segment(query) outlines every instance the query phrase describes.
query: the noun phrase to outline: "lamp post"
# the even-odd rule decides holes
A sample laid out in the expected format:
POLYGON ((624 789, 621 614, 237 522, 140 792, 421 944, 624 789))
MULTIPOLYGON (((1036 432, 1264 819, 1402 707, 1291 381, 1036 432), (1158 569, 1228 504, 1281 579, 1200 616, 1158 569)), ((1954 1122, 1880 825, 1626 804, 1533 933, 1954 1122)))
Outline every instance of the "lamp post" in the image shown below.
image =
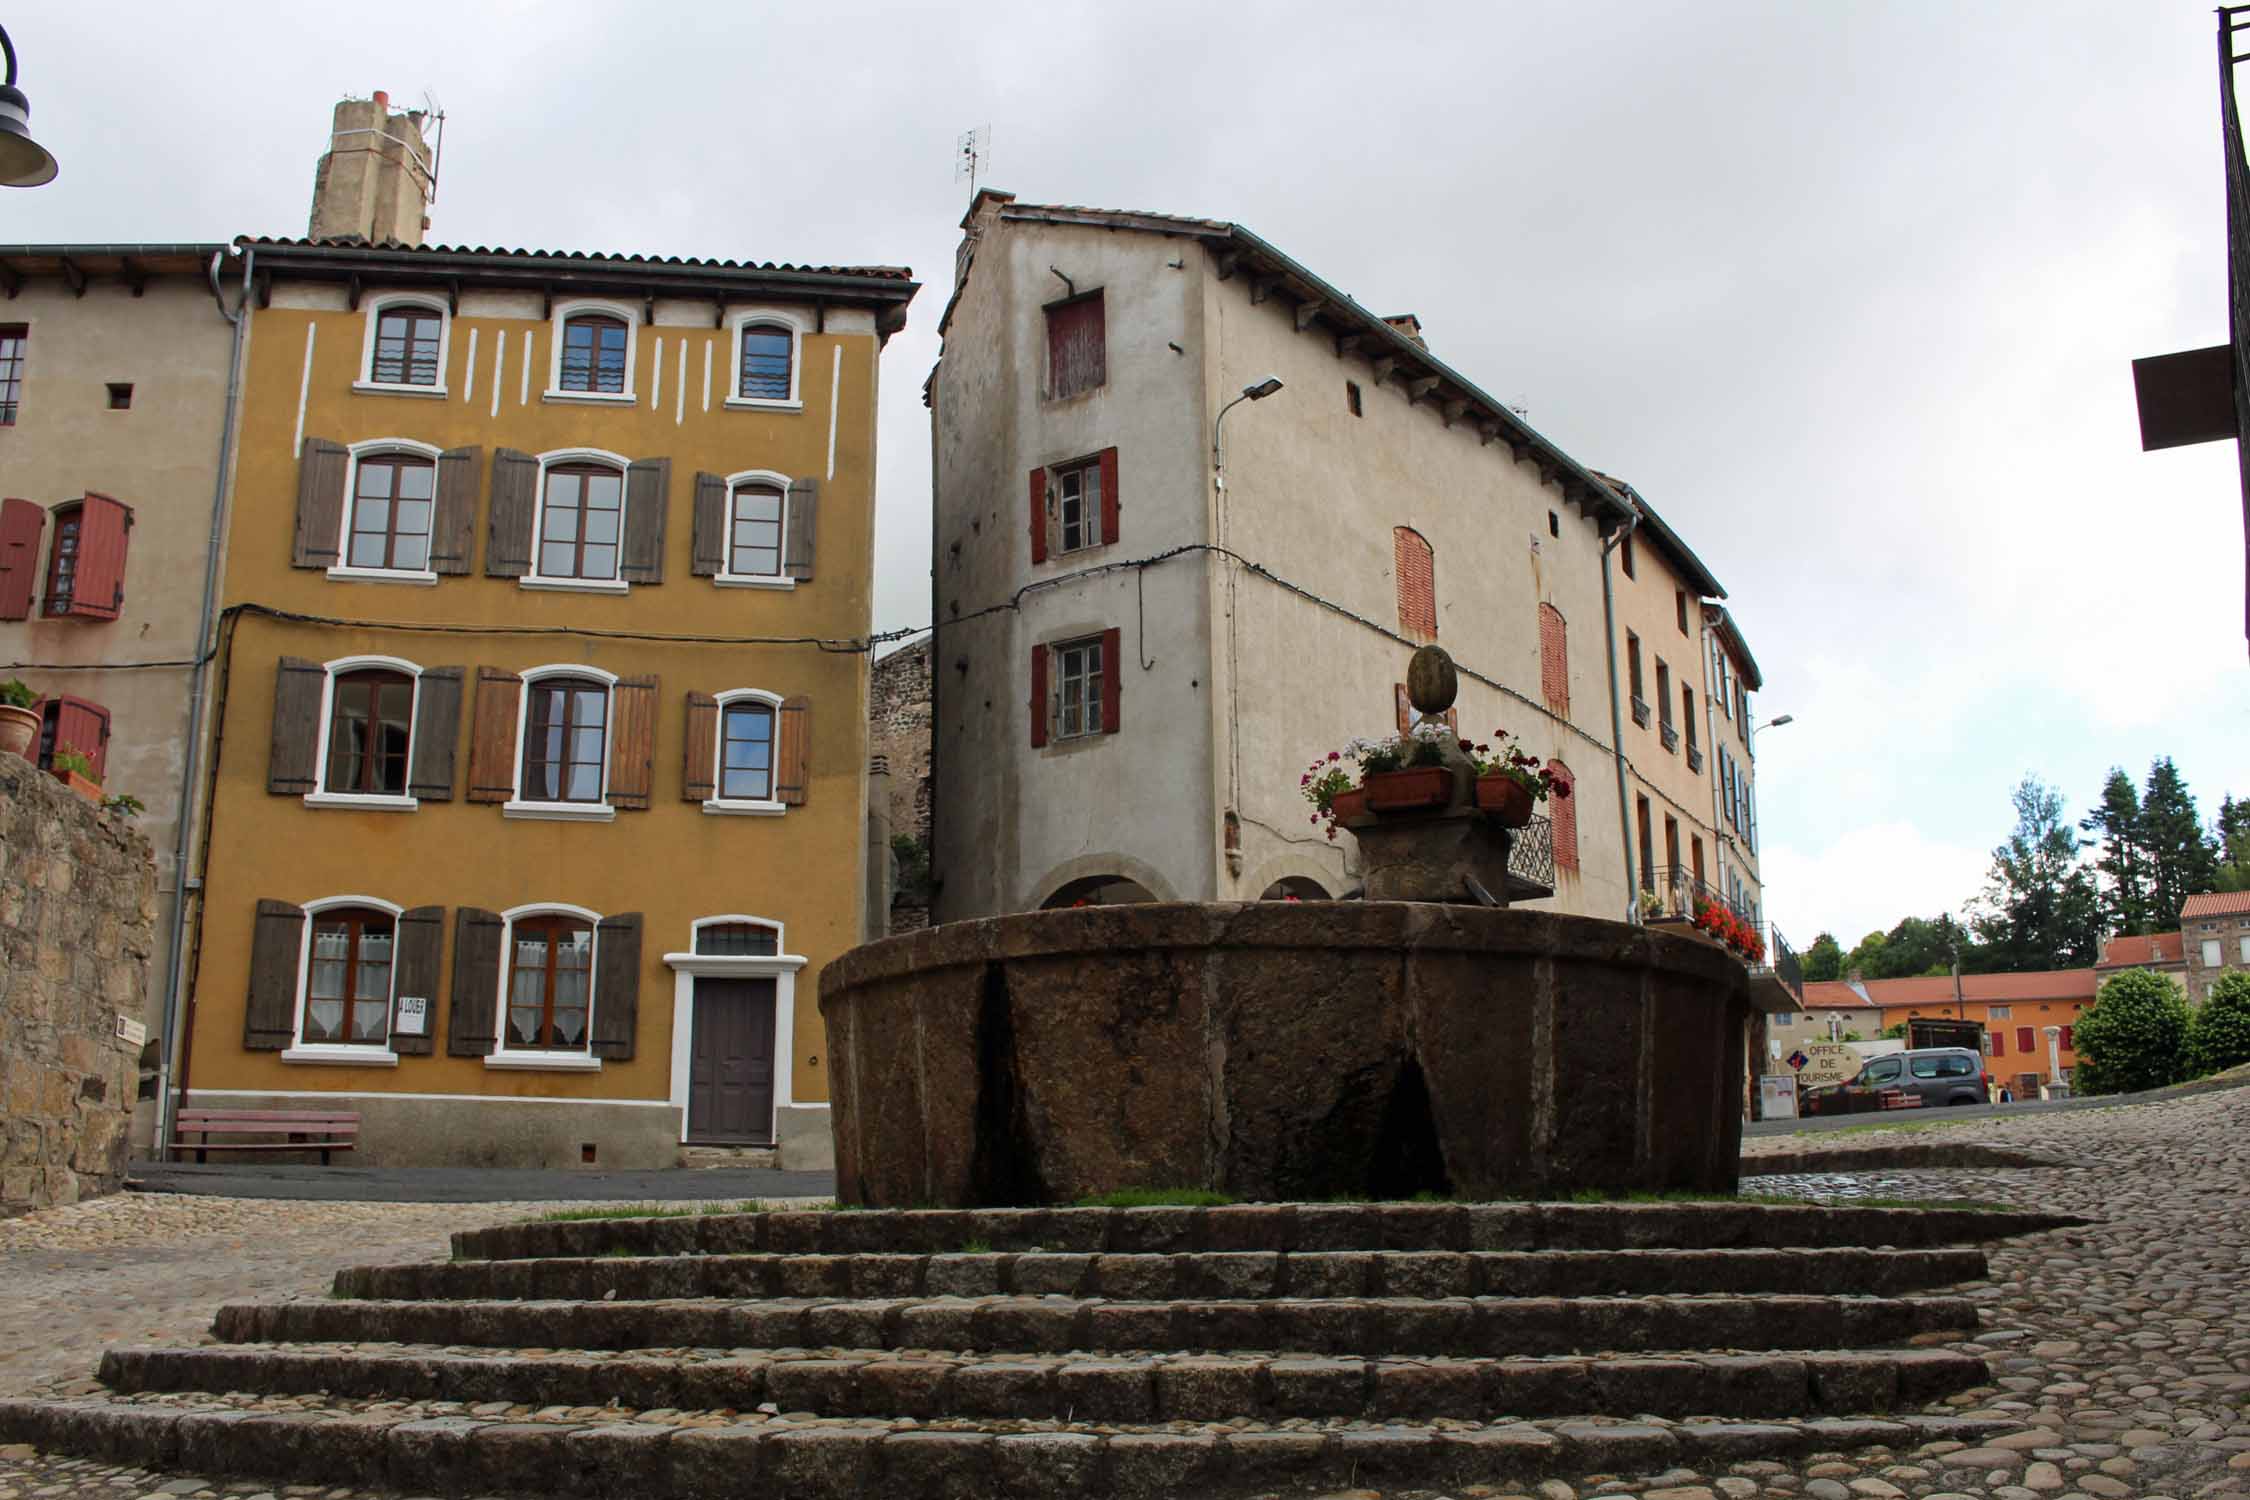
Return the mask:
POLYGON ((1214 424, 1213 463, 1216 488, 1223 493, 1225 487, 1223 452, 1223 424, 1226 414, 1244 401, 1259 401, 1283 389, 1285 384, 1276 376, 1271 375, 1243 388, 1240 394, 1220 409, 1214 424))
POLYGON ((0 26, 0 50, 5 56, 5 83, 0 85, 0 186, 35 187, 54 180, 58 169, 54 156, 31 137, 28 128, 29 103, 24 93, 16 87, 18 67, 15 49, 4 28, 0 26))
MULTIPOLYGON (((1226 567, 1226 601, 1227 672, 1229 688, 1228 743, 1229 766, 1228 817, 1232 818, 1240 804, 1240 733, 1238 716, 1232 706, 1239 672, 1235 596, 1238 569, 1221 550, 1226 567)), ((1224 471, 1223 425, 1226 414, 1244 401, 1259 402, 1284 388, 1279 376, 1269 375, 1244 387, 1239 394, 1221 407, 1215 419, 1212 452, 1214 483, 1217 499, 1216 524, 1218 545, 1225 550, 1230 535, 1224 471)), ((1241 857, 1239 851, 1228 852, 1229 875, 1239 875, 1241 857)))
POLYGON ((1783 714, 1756 727, 1753 733, 1769 728, 1780 727, 1793 723, 1795 717, 1791 714, 1783 714))

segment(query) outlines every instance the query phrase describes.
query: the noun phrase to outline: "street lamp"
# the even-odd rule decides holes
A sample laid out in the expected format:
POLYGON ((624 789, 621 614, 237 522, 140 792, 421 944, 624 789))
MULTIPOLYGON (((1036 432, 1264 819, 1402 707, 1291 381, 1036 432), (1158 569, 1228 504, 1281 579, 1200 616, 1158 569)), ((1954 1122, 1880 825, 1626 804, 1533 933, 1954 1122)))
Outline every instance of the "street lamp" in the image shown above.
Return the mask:
POLYGON ((1276 376, 1270 375, 1243 388, 1240 394, 1220 409, 1214 424, 1213 458, 1215 485, 1221 492, 1225 488, 1223 474, 1223 421, 1227 412, 1244 401, 1259 401, 1283 389, 1285 384, 1276 376))
POLYGON ((1794 722, 1794 717, 1790 714, 1783 714, 1756 727, 1756 732, 1764 729, 1784 726, 1794 722))
POLYGON ((0 49, 5 55, 5 83, 0 85, 0 186, 35 187, 54 180, 58 169, 54 156, 29 136, 28 125, 29 104, 25 94, 15 86, 18 68, 15 51, 4 27, 0 27, 0 49))

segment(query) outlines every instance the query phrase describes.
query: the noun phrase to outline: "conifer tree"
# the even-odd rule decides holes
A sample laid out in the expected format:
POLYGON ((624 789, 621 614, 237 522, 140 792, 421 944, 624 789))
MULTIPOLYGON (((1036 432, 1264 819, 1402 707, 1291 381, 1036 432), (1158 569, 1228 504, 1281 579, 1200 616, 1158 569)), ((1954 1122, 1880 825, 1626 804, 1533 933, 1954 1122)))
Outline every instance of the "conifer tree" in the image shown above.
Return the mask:
POLYGON ((2141 799, 2140 824, 2149 874, 2152 919, 2161 929, 2176 926, 2187 896, 2214 890, 2218 866, 2217 850, 2204 829, 2192 795, 2170 756, 2153 760, 2141 799))
POLYGON ((2157 921, 2152 911, 2147 852, 2144 847, 2140 798, 2131 778, 2120 766, 2111 768, 2098 805, 2079 824, 2080 829, 2097 835, 2099 852, 2094 863, 2101 876, 2100 913, 2104 927, 2122 935, 2141 935, 2156 929, 2157 921))

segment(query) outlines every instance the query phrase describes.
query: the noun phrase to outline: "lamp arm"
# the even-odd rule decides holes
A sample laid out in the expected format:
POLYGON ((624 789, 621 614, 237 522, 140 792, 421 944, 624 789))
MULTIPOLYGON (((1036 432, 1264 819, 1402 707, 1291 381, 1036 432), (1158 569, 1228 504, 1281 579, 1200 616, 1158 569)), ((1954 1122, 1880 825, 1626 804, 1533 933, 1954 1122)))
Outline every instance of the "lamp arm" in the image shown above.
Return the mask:
POLYGON ((18 68, 16 54, 11 41, 8 37, 4 26, 0 26, 0 50, 5 52, 5 85, 11 87, 16 84, 18 68))

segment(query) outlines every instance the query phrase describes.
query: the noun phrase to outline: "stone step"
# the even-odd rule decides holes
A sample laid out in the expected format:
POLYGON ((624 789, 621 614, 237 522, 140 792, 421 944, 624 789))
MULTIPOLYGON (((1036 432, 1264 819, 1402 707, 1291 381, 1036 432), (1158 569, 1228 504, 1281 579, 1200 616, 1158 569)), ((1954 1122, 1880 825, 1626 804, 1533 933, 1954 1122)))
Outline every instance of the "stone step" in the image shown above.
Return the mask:
POLYGON ((850 1350, 746 1355, 713 1351, 661 1357, 606 1357, 594 1351, 469 1356, 436 1347, 237 1346, 111 1349, 103 1355, 99 1378, 116 1392, 228 1392, 570 1407, 753 1411, 763 1404, 824 1417, 1007 1418, 1137 1423, 1303 1418, 1430 1419, 1548 1418, 1581 1415, 1760 1418, 1914 1409, 1989 1381, 1983 1358, 1941 1349, 1656 1358, 1376 1360, 1353 1358, 1147 1356, 1097 1359, 987 1359, 850 1350))
POLYGON ((340 1300, 231 1304, 221 1308, 213 1330, 222 1342, 404 1342, 511 1348, 797 1348, 936 1349, 1055 1353, 1087 1351, 1294 1351, 1349 1354, 1499 1356, 1699 1349, 1859 1348, 1977 1327, 1977 1307, 1969 1299, 1716 1295, 1695 1297, 1109 1301, 1071 1298, 835 1299, 455 1302, 340 1300))
POLYGON ((1626 1474, 1882 1444, 1898 1447, 1942 1439, 1973 1443, 2021 1428, 2019 1422, 1958 1417, 1844 1418, 1783 1423, 1566 1421, 1533 1423, 1359 1424, 1293 1429, 1166 1430, 1074 1423, 1059 1432, 990 1421, 945 1428, 899 1423, 652 1412, 633 1422, 598 1413, 428 1416, 343 1402, 300 1402, 293 1411, 262 1412, 248 1405, 144 1397, 118 1401, 0 1400, 0 1441, 146 1468, 282 1483, 386 1485, 409 1494, 452 1496, 508 1493, 645 1500, 711 1500, 772 1492, 801 1500, 857 1500, 880 1493, 934 1499, 998 1496, 1016 1500, 1163 1500, 1367 1486, 1386 1489, 1523 1483, 1557 1474, 1626 1474))
POLYGON ((468 1261, 351 1268, 338 1272, 333 1288, 339 1297, 398 1300, 605 1299, 1051 1295, 1111 1299, 1549 1296, 1732 1292, 1812 1293, 1847 1287, 1860 1294, 1894 1295, 1982 1279, 1987 1273, 1985 1254, 1975 1249, 1799 1249, 1786 1250, 1449 1252, 1369 1251, 1136 1254, 1037 1253, 726 1255, 468 1261))
POLYGON ((678 1164, 682 1169, 701 1170, 726 1170, 773 1169, 779 1165, 777 1148, 772 1146, 736 1146, 684 1145, 679 1148, 678 1164))
POLYGON ((1203 1208, 1109 1208, 797 1211, 536 1222, 459 1232, 453 1236, 454 1258, 484 1260, 617 1255, 866 1253, 948 1254, 974 1242, 993 1251, 1137 1254, 1232 1251, 1713 1249, 1852 1246, 1913 1248, 1976 1243, 2089 1222, 2077 1216, 2026 1212, 1721 1202, 1448 1204, 1442 1203, 1250 1204, 1203 1208))

